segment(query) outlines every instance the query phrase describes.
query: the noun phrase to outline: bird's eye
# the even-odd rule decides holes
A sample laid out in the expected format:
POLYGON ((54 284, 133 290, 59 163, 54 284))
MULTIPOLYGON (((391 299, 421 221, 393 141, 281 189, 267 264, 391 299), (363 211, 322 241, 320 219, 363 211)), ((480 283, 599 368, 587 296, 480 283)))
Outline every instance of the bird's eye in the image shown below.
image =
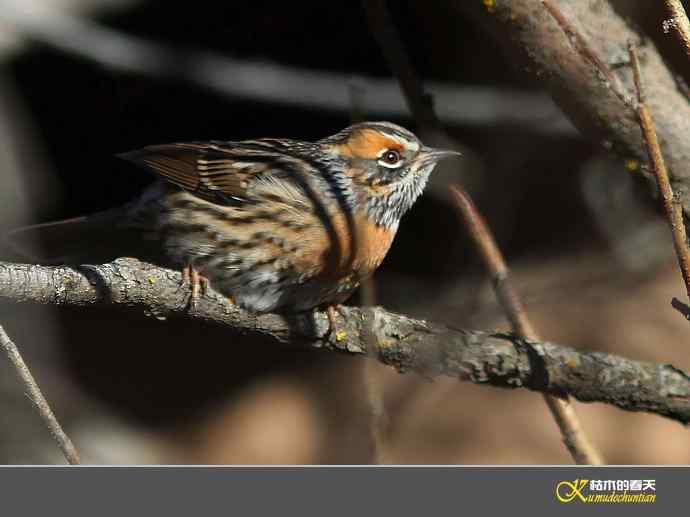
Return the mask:
POLYGON ((386 150, 381 157, 382 161, 390 165, 395 165, 400 161, 401 157, 399 152, 395 150, 386 150))

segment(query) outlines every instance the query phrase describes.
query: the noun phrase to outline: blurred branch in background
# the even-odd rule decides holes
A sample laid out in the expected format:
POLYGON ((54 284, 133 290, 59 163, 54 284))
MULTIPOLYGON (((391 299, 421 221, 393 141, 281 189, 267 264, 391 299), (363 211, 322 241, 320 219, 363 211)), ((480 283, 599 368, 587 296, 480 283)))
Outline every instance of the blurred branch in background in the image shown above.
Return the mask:
POLYGON ((647 194, 637 180, 634 171, 639 168, 639 162, 632 160, 625 165, 607 153, 602 152, 597 154, 584 162, 580 171, 580 187, 588 214, 613 253, 614 263, 631 273, 652 273, 669 262, 673 257, 673 253, 668 244, 668 231, 666 223, 657 214, 653 206, 649 203, 647 194))
MULTIPOLYGON (((354 81, 365 87, 361 102, 369 114, 384 117, 409 117, 409 112, 396 81, 332 72, 298 68, 275 63, 237 60, 210 52, 173 50, 157 43, 116 31, 89 20, 57 9, 16 0, 0 0, 0 28, 23 37, 89 60, 116 71, 185 81, 225 96, 350 113, 351 105, 347 84, 354 81)), ((501 124, 522 126, 549 135, 576 135, 575 130, 548 96, 512 89, 453 85, 431 82, 428 89, 445 109, 439 114, 444 123, 483 127, 501 124)))
POLYGON ((109 264, 82 266, 77 269, 0 262, 0 301, 77 306, 115 306, 142 311, 159 319, 175 316, 218 324, 240 332, 260 334, 292 346, 311 347, 328 351, 371 356, 403 373, 414 372, 428 378, 448 376, 464 381, 506 388, 523 388, 561 396, 568 394, 584 402, 604 402, 625 410, 651 412, 685 423, 690 423, 690 376, 672 366, 634 361, 606 353, 580 353, 571 348, 546 342, 526 341, 510 334, 453 329, 440 324, 414 319, 378 308, 364 309, 345 307, 340 308, 338 327, 344 331, 339 340, 330 333, 326 314, 316 313, 301 320, 274 314, 257 315, 244 311, 210 289, 193 310, 188 309, 188 291, 180 288, 181 274, 132 259, 119 259, 109 264))
MULTIPOLYGON (((60 185, 44 157, 45 148, 38 134, 37 128, 27 112, 26 106, 12 78, 8 73, 0 72, 0 140, 4 144, 0 149, 0 175, 2 179, 2 188, 0 188, 0 233, 4 234, 11 229, 27 223, 32 217, 48 211, 59 203, 61 195, 60 185)), ((0 238, 0 249, 5 245, 0 238)))
MULTIPOLYGON (((74 16, 88 16, 117 11, 141 3, 142 0, 41 0, 33 2, 27 2, 23 0, 0 0, 0 10, 20 8, 29 15, 40 18, 56 11, 74 16)), ((24 49, 26 42, 22 37, 0 26, 0 59, 5 59, 24 49)))

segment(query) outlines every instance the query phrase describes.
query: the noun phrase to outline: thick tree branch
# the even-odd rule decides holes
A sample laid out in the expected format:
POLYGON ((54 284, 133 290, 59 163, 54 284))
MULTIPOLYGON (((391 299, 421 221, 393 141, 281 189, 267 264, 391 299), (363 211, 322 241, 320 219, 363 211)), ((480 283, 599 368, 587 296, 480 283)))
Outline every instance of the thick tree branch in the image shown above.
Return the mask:
POLYGON ((581 353, 571 348, 546 342, 526 341, 509 334, 453 329, 440 324, 414 319, 378 308, 364 309, 343 307, 338 325, 346 334, 339 340, 327 335, 328 323, 325 314, 318 313, 312 317, 286 317, 274 314, 254 315, 233 306, 222 296, 210 290, 191 311, 187 309, 188 290, 180 286, 181 274, 132 259, 119 259, 111 263, 96 266, 54 267, 0 262, 0 300, 5 301, 77 306, 116 305, 138 310, 159 317, 175 316, 212 322, 246 333, 259 333, 290 344, 371 356, 401 372, 415 372, 428 378, 444 375, 470 382, 508 388, 524 387, 535 391, 559 395, 568 394, 584 402, 604 402, 626 410, 652 412, 685 423, 690 423, 690 376, 671 366, 634 361, 604 353, 581 353))
MULTIPOLYGON (((640 37, 613 8, 606 0, 595 2, 576 0, 548 0, 549 10, 542 2, 531 0, 492 1, 490 10, 483 2, 453 2, 449 5, 474 19, 487 30, 513 58, 516 68, 529 73, 552 94, 556 101, 585 135, 597 142, 615 146, 620 152, 646 162, 647 156, 635 111, 620 95, 617 86, 619 80, 627 92, 633 92, 632 72, 629 67, 626 46, 629 41, 638 42, 640 37), (612 84, 609 72, 600 70, 601 65, 613 69, 616 77, 612 84), (564 30, 562 20, 567 20, 568 30, 564 30), (582 51, 585 44, 588 52, 582 51)), ((642 73, 646 78, 647 103, 656 123, 660 144, 666 160, 673 189, 683 204, 686 216, 690 213, 690 133, 690 105, 658 51, 651 42, 645 42, 641 62, 642 73)))

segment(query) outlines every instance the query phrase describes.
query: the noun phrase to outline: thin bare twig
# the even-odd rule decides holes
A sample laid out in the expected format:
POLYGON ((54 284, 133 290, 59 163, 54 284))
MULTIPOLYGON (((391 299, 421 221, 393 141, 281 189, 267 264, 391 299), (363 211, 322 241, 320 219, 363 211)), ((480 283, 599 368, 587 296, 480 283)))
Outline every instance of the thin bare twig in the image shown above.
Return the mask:
POLYGON ((634 75, 634 79, 637 95, 637 114, 652 167, 663 202, 664 210, 671 229, 674 247, 688 296, 690 300, 690 251, 683 219, 683 210, 681 204, 675 200, 664 160, 659 143, 654 122, 646 102, 638 55, 634 44, 630 43, 628 48, 634 75))
MULTIPOLYGON (((439 134, 446 134, 434 110, 431 97, 425 93, 423 85, 409 59, 388 11, 384 0, 364 0, 363 4, 366 11, 372 31, 393 71, 398 78, 412 112, 423 130, 434 131, 439 134)), ((564 441, 574 459, 578 463, 599 464, 602 460, 588 441, 570 404, 566 400, 555 399, 547 394, 546 401, 560 430, 564 441)), ((509 308, 520 302, 516 294, 511 289, 504 291, 497 287, 498 296, 513 296, 513 304, 503 306, 517 332, 527 330, 526 336, 534 333, 526 319, 517 320, 509 308)), ((493 249, 486 248, 482 250, 488 253, 492 264, 502 260, 499 250, 494 244, 493 249)), ((484 224, 483 231, 488 235, 488 229, 484 224)), ((503 280, 497 277, 496 281, 503 285, 503 280)), ((616 82, 611 82, 613 87, 616 82)), ((482 242, 488 242, 485 238, 482 242)))
POLYGON ((690 321, 690 306, 674 297, 673 297, 671 301, 671 306, 679 312, 686 320, 690 321))
POLYGON ((476 208, 468 193, 461 186, 453 185, 451 189, 465 225, 489 273, 500 304, 504 310, 509 321, 515 332, 525 339, 538 340, 536 333, 527 316, 523 305, 509 278, 509 271, 501 252, 496 243, 487 224, 476 208))
MULTIPOLYGON (((511 324, 515 333, 526 340, 536 341, 540 339, 528 316, 517 292, 510 281, 508 268, 488 226, 477 210, 469 195, 460 186, 452 186, 451 188, 464 222, 491 277, 498 300, 511 324)), ((577 463, 595 465, 602 464, 603 460, 580 426, 579 420, 567 396, 560 398, 545 394, 544 398, 561 431, 566 446, 577 463)))
POLYGON ((689 58, 690 56, 690 22, 680 0, 665 0, 667 8, 671 14, 671 19, 664 21, 664 31, 667 32, 672 28, 674 28, 678 38, 689 58))
POLYGON ((2 326, 0 326, 0 345, 4 350, 14 367, 35 407, 54 438, 63 454, 69 463, 73 465, 80 465, 80 458, 76 449, 71 440, 63 430, 25 362, 24 361, 17 347, 9 337, 2 326))

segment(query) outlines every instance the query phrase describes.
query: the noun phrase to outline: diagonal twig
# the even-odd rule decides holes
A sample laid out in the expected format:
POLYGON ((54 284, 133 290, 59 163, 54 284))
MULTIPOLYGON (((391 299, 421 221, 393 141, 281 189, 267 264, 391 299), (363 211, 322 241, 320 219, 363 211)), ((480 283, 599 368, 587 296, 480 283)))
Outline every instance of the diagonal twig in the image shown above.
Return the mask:
MULTIPOLYGON (((528 341, 536 341, 540 339, 527 315, 523 304, 509 277, 509 270, 488 226, 476 208, 469 195, 460 186, 452 186, 451 190, 454 195, 457 206, 464 222, 491 277, 495 293, 515 333, 528 341)), ((567 395, 561 399, 544 393, 544 398, 562 433, 564 442, 570 453, 578 464, 602 464, 603 460, 582 429, 567 395)))
POLYGON ((635 84, 637 95, 637 106, 636 111, 655 178, 662 198, 664 210, 671 229, 674 247, 678 259, 679 265, 689 299, 690 299, 690 252, 683 217, 683 210, 681 204, 675 199, 664 160, 659 143, 654 122, 646 102, 638 55, 634 44, 629 43, 628 49, 633 70, 635 84))
POLYGON ((24 361, 17 347, 9 337, 2 326, 0 324, 0 344, 14 367, 24 386, 28 395, 35 406, 39 414, 67 460, 71 465, 76 465, 80 464, 80 458, 78 452, 70 439, 61 426, 54 414, 25 362, 24 361))

